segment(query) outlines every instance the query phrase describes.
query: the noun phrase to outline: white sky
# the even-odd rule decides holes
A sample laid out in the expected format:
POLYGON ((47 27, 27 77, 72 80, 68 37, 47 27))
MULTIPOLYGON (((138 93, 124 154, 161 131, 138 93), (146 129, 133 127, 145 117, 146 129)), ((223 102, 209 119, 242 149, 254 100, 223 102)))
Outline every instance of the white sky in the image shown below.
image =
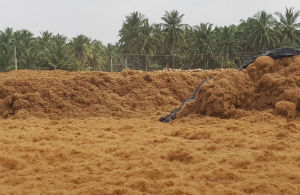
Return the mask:
POLYGON ((165 11, 178 10, 181 14, 185 14, 182 22, 193 26, 208 22, 219 26, 239 23, 240 19, 245 19, 252 16, 260 10, 265 10, 270 13, 277 11, 284 12, 285 8, 293 6, 296 10, 300 10, 300 0, 146 0, 52 0, 0 0, 0 30, 4 30, 7 27, 11 27, 15 30, 23 29, 27 29, 37 35, 42 31, 49 30, 50 32, 63 34, 70 38, 80 34, 86 35, 93 39, 101 40, 104 44, 110 43, 114 43, 118 41, 118 31, 121 29, 122 23, 127 15, 134 11, 139 11, 147 17, 151 23, 160 23, 165 11))

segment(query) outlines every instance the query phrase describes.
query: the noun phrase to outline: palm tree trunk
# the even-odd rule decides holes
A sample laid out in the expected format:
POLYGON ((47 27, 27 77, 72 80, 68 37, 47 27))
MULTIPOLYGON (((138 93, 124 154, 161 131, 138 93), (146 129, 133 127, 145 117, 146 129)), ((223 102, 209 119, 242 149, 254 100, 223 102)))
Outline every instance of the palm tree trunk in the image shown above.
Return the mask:
POLYGON ((110 62, 111 72, 113 72, 113 69, 112 58, 110 58, 110 62))
POLYGON ((145 55, 145 70, 146 72, 148 70, 147 65, 148 61, 148 57, 149 56, 145 55))
POLYGON ((174 70, 174 54, 172 52, 172 66, 174 70))
POLYGON ((174 44, 173 42, 171 51, 172 59, 172 67, 174 70, 174 63, 175 65, 174 60, 174 44))

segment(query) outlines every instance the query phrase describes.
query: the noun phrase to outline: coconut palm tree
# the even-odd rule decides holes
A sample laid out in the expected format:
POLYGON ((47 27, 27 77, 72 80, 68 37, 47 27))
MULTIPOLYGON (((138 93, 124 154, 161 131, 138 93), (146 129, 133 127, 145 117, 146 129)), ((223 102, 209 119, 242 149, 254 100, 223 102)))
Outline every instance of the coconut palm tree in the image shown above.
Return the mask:
POLYGON ((106 47, 104 49, 104 53, 103 55, 105 59, 105 64, 103 66, 104 71, 115 71, 111 66, 111 64, 112 60, 116 58, 121 55, 120 54, 119 51, 121 50, 119 45, 117 44, 113 45, 115 44, 108 43, 106 47))
POLYGON ((248 44, 252 46, 252 48, 257 48, 261 50, 265 50, 274 48, 278 46, 280 41, 280 32, 274 29, 276 22, 275 18, 270 14, 269 14, 265 11, 260 11, 253 17, 248 19, 247 21, 248 40, 248 44))
POLYGON ((164 50, 164 43, 163 45, 164 40, 163 31, 161 24, 154 24, 152 25, 151 25, 154 38, 157 42, 156 49, 154 52, 157 54, 166 53, 162 50, 164 50))
POLYGON ((137 37, 138 38, 141 26, 142 26, 145 20, 145 16, 139 12, 135 11, 136 12, 132 12, 129 16, 126 16, 126 20, 123 23, 121 30, 120 29, 119 34, 120 39, 119 41, 122 52, 127 53, 139 53, 138 46, 137 48, 138 42, 136 42, 137 37))
POLYGON ((41 54, 37 52, 35 47, 34 46, 30 46, 26 48, 25 47, 22 51, 22 55, 21 56, 18 64, 20 64, 21 68, 28 69, 37 69, 37 63, 38 55, 41 54))
POLYGON ((85 60, 88 54, 87 52, 89 51, 88 47, 90 46, 90 41, 92 40, 86 36, 81 34, 76 37, 75 37, 71 40, 70 45, 71 47, 75 58, 77 71, 78 71, 83 68, 86 68, 84 62, 85 64, 85 60))
POLYGON ((193 68, 200 68, 198 67, 205 68, 209 68, 209 66, 213 64, 214 58, 214 42, 213 25, 208 23, 205 24, 203 23, 198 26, 194 26, 193 34, 190 40, 189 41, 191 45, 192 51, 194 51, 194 58, 197 62, 193 68))
POLYGON ((22 29, 24 30, 19 30, 14 32, 14 36, 17 47, 17 54, 19 57, 18 64, 18 68, 25 69, 36 69, 38 56, 39 54, 38 55, 39 52, 37 48, 37 42, 35 38, 33 37, 33 33, 28 30, 22 29))
POLYGON ((99 70, 103 70, 106 62, 104 55, 105 57, 105 48, 100 41, 94 40, 93 40, 90 45, 90 47, 85 48, 89 51, 86 51, 87 55, 87 59, 86 60, 90 70, 94 70, 98 69, 99 70))
POLYGON ((139 27, 138 35, 136 38, 132 39, 132 43, 129 45, 132 45, 133 49, 134 47, 138 47, 134 49, 137 50, 140 52, 140 53, 145 55, 145 69, 147 70, 150 63, 149 60, 149 56, 153 54, 158 46, 158 41, 153 28, 149 24, 148 19, 145 19, 142 24, 140 28, 139 27))
POLYGON ((11 28, 7 28, 3 31, 0 31, 0 71, 8 71, 10 67, 10 66, 13 62, 13 47, 15 46, 14 42, 13 29, 11 28))
POLYGON ((228 67, 232 67, 230 68, 236 67, 235 63, 234 62, 236 57, 238 56, 241 49, 239 42, 236 37, 237 29, 237 27, 233 25, 229 26, 225 26, 220 28, 216 28, 215 31, 215 35, 218 40, 219 40, 216 44, 216 51, 218 58, 219 63, 223 68, 228 67))
POLYGON ((50 45, 53 39, 53 33, 52 33, 48 31, 44 31, 40 33, 40 34, 36 39, 37 44, 37 48, 41 55, 38 55, 38 62, 39 68, 48 68, 49 66, 49 62, 45 51, 48 50, 49 50, 50 45))
POLYGON ((55 69, 57 68, 62 69, 64 69, 64 63, 66 62, 67 58, 68 50, 66 42, 67 39, 68 38, 62 35, 58 34, 56 35, 51 37, 51 40, 43 50, 42 53, 43 59, 47 62, 47 66, 48 66, 55 69))
POLYGON ((294 46, 293 43, 299 41, 300 37, 298 36, 297 35, 297 29, 299 29, 300 27, 300 23, 298 22, 297 24, 297 18, 299 17, 300 13, 300 11, 294 11, 294 9, 292 6, 291 8, 287 8, 286 7, 285 12, 284 16, 283 14, 279 12, 275 12, 275 15, 279 17, 279 22, 280 22, 279 26, 282 34, 282 40, 287 44, 294 46))
POLYGON ((52 40, 53 36, 53 33, 52 33, 48 31, 45 31, 41 32, 39 37, 37 38, 39 43, 43 44, 48 43, 52 40))
POLYGON ((180 14, 177 10, 173 10, 169 12, 167 10, 164 15, 161 19, 162 19, 164 23, 161 24, 163 28, 163 31, 165 40, 164 40, 169 49, 169 54, 172 55, 172 65, 174 68, 174 55, 175 49, 179 44, 180 40, 181 42, 183 38, 183 27, 186 25, 182 23, 182 21, 184 14, 180 14))

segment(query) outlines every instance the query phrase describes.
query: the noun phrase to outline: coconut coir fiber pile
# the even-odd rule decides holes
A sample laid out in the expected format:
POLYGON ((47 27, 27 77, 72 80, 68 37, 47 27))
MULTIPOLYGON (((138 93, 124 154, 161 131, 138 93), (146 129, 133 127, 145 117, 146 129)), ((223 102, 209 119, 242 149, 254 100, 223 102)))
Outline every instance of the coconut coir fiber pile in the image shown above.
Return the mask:
POLYGON ((177 116, 178 118, 193 113, 203 114, 213 116, 224 118, 234 117, 238 117, 246 111, 255 110, 263 110, 274 109, 273 112, 279 114, 285 115, 288 119, 295 118, 298 113, 299 116, 300 104, 300 56, 295 56, 290 58, 276 59, 266 56, 258 57, 256 61, 241 72, 232 70, 226 70, 217 75, 214 79, 207 82, 201 87, 194 101, 189 103, 183 107, 181 111, 177 116))
POLYGON ((147 73, 140 71, 124 71, 120 73, 89 72, 87 73, 72 73, 64 71, 12 71, 14 72, 0 74, 0 115, 4 118, 26 118, 29 116, 44 117, 57 119, 64 118, 85 118, 95 116, 114 116, 124 118, 139 116, 148 116, 160 111, 167 111, 178 104, 191 93, 195 85, 205 77, 216 75, 216 72, 199 73, 171 72, 161 72, 147 73))
POLYGON ((0 194, 156 194, 202 194, 207 195, 224 194, 237 195, 250 194, 254 195, 267 194, 299 194, 300 170, 299 80, 300 56, 295 57, 275 60, 269 57, 260 57, 244 71, 240 72, 235 70, 199 72, 158 72, 148 73, 137 71, 124 71, 120 73, 103 73, 99 72, 81 73, 71 73, 63 71, 16 71, 0 74, 0 148, 0 194), (206 78, 213 78, 200 88, 195 101, 186 105, 173 122, 166 124, 158 122, 158 118, 176 107, 193 93, 194 87, 206 78))

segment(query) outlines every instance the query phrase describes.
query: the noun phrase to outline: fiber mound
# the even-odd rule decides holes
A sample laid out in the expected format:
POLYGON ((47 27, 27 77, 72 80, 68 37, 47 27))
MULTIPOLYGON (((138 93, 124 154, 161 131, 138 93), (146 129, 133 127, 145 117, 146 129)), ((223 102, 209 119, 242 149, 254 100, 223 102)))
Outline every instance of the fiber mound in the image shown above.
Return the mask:
POLYGON ((296 56, 285 58, 277 59, 267 56, 261 56, 256 59, 254 63, 250 64, 247 68, 242 71, 230 70, 222 71, 212 80, 210 80, 202 85, 197 94, 194 101, 191 101, 184 106, 176 116, 177 119, 192 113, 207 115, 223 118, 238 117, 243 116, 247 111, 256 110, 273 110, 272 112, 276 114, 281 114, 285 116, 289 119, 294 118, 299 115, 300 93, 300 56, 296 56))
POLYGON ((300 164, 299 142, 300 128, 299 120, 287 121, 284 117, 264 112, 258 112, 252 115, 238 119, 221 119, 207 116, 191 115, 168 124, 157 121, 157 117, 121 119, 106 118, 70 119, 51 120, 42 118, 18 119, 0 119, 0 189, 1 195, 24 194, 73 195, 84 195, 88 194, 99 195, 151 195, 158 194, 175 195, 214 195, 218 194, 239 195, 284 195, 299 194, 300 174, 299 170, 300 164))
POLYGON ((72 195, 152 195, 157 194, 176 195, 214 195, 218 194, 231 195, 284 195, 299 194, 300 185, 300 125, 297 110, 299 110, 299 56, 275 60, 269 57, 264 56, 259 58, 244 71, 230 70, 206 71, 160 71, 147 73, 140 71, 132 71, 126 70, 120 73, 47 71, 16 71, 0 74, 0 195, 25 194, 72 195), (158 117, 168 112, 189 97, 193 98, 185 104, 177 119, 168 124, 159 122, 158 117), (205 78, 210 78, 193 94, 194 89, 205 78))
POLYGON ((14 71, 7 73, 0 73, 0 116, 4 118, 20 118, 35 117, 59 119, 62 118, 86 118, 95 116, 110 117, 118 117, 125 118, 147 116, 162 112, 166 112, 186 98, 197 84, 206 77, 214 77, 219 71, 195 72, 158 72, 148 73, 140 71, 125 70, 120 73, 90 72, 80 73, 61 71, 27 71, 14 71))

